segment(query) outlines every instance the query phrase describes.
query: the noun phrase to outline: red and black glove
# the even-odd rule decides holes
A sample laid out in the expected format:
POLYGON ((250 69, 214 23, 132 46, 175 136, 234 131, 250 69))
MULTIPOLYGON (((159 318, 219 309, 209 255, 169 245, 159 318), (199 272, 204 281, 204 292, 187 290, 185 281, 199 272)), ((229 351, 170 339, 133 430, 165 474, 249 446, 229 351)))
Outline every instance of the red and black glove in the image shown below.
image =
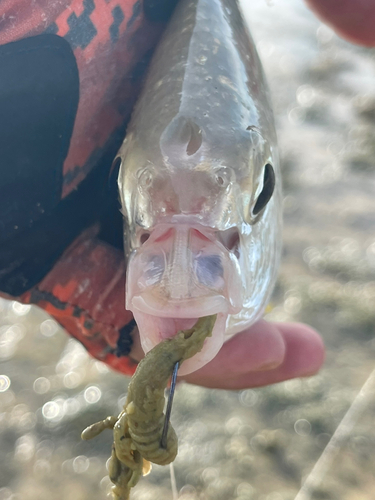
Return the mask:
POLYGON ((177 0, 37 0, 31 3, 27 0, 8 0, 0 3, 0 195, 0 292, 3 296, 16 298, 22 302, 37 304, 48 312, 88 349, 91 354, 120 371, 131 375, 137 365, 129 357, 135 323, 130 312, 125 310, 125 271, 122 248, 122 224, 116 188, 116 171, 109 175, 112 161, 123 140, 128 121, 153 49, 172 11, 177 0))

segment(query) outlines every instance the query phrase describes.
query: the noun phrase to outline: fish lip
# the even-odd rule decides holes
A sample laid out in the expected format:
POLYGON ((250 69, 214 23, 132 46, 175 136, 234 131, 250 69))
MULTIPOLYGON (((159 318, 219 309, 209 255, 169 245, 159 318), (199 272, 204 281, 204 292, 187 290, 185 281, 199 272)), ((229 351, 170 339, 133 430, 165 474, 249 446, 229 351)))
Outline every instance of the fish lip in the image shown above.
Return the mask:
MULTIPOLYGON (((138 310, 134 310, 134 317, 138 326, 142 348, 146 354, 158 344, 163 341, 176 336, 178 332, 192 327, 199 318, 198 317, 188 318, 181 318, 171 317, 165 318, 152 316, 138 310)), ((205 339, 202 350, 192 357, 184 361, 179 370, 179 375, 186 375, 195 371, 206 364, 214 358, 221 348, 225 340, 225 332, 228 315, 219 312, 211 335, 205 339)))
POLYGON ((167 318, 194 318, 206 316, 218 313, 229 314, 228 301, 223 295, 216 295, 209 297, 199 297, 188 299, 184 299, 182 304, 179 299, 173 300, 168 300, 167 304, 161 302, 150 293, 145 292, 131 298, 131 304, 127 308, 132 310, 136 309, 141 312, 149 315, 167 318))

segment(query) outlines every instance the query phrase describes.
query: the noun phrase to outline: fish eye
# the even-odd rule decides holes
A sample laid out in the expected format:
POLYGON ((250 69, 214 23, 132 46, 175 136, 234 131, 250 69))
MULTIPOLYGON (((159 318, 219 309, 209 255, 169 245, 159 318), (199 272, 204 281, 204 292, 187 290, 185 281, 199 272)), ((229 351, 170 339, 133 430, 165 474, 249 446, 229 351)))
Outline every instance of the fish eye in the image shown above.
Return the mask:
POLYGON ((273 193, 275 185, 275 174, 272 165, 268 163, 266 164, 264 169, 263 188, 259 196, 253 209, 253 215, 256 215, 262 211, 265 207, 269 201, 273 193))

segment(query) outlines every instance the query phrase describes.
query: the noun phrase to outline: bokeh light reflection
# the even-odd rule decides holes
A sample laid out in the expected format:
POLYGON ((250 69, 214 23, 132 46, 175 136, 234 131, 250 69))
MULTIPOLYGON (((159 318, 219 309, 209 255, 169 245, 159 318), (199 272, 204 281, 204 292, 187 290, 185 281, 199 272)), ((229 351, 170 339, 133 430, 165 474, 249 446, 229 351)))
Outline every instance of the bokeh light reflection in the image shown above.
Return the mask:
POLYGON ((55 401, 50 401, 44 404, 42 408, 42 413, 45 419, 50 420, 48 421, 59 422, 63 417, 63 411, 61 405, 59 405, 58 401, 54 400, 55 401))
POLYGON ((35 452, 35 437, 31 434, 25 434, 19 438, 16 442, 15 447, 15 459, 20 462, 26 462, 30 461, 33 457, 35 452))
POLYGON ((297 100, 300 105, 304 107, 307 107, 312 106, 315 100, 316 93, 313 87, 309 85, 303 85, 299 87, 298 88, 296 94, 297 100))
POLYGON ((84 392, 84 397, 85 401, 89 404, 95 404, 101 399, 102 393, 98 386, 91 386, 87 388, 86 388, 84 392))
POLYGON ((316 32, 316 36, 318 41, 322 44, 327 44, 332 41, 332 40, 334 36, 334 32, 331 28, 327 26, 322 24, 323 25, 320 25, 316 32))
POLYGON ((40 330, 43 336, 47 337, 47 338, 51 337, 56 334, 60 327, 59 326, 56 321, 52 319, 48 319, 44 321, 43 321, 40 326, 40 330))
POLYGON ((73 389, 79 386, 82 381, 82 373, 75 371, 70 371, 63 376, 63 383, 66 388, 73 389))
POLYGON ((127 393, 124 393, 119 396, 117 400, 117 406, 119 411, 122 411, 126 401, 127 395, 127 393))
POLYGON ((243 420, 239 417, 235 416, 237 417, 232 417, 227 420, 225 424, 225 428, 229 434, 233 434, 238 433, 239 429, 243 423, 243 420))
POLYGON ((31 309, 31 305, 22 304, 16 301, 13 301, 11 307, 13 312, 18 316, 25 316, 29 313, 31 309))
POLYGON ((300 419, 296 421, 294 425, 294 429, 297 434, 301 436, 307 436, 310 434, 311 430, 311 424, 308 420, 304 419, 300 419))
POLYGON ((43 394, 47 393, 50 389, 51 384, 49 380, 45 377, 39 377, 34 381, 33 386, 34 391, 38 394, 43 394))
POLYGON ((38 459, 35 463, 33 467, 33 471, 36 476, 41 478, 45 478, 51 474, 51 465, 49 461, 42 459, 38 459))
POLYGON ((112 484, 108 476, 105 476, 101 479, 100 484, 100 488, 105 494, 109 494, 111 490, 112 484))
POLYGON ((78 474, 81 474, 87 471, 89 467, 90 463, 89 459, 85 456, 83 455, 79 455, 81 456, 78 456, 73 460, 72 465, 74 472, 78 474))
POLYGON ((255 390, 251 389, 247 389, 239 392, 239 400, 242 405, 249 408, 255 406, 257 403, 259 399, 259 395, 258 394, 255 390))
POLYGON ((197 496, 197 492, 196 488, 192 485, 188 484, 185 484, 179 491, 179 498, 183 499, 184 500, 194 500, 198 498, 197 496))
POLYGON ((10 378, 6 375, 0 375, 0 393, 2 393, 6 391, 10 388, 11 382, 10 378))

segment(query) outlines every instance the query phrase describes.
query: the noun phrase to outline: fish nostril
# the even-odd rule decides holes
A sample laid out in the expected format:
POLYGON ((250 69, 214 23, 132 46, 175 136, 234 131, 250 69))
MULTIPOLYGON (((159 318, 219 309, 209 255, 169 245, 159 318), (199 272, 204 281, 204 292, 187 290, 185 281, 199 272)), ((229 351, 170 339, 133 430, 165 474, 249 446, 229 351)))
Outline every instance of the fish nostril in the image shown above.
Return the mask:
POLYGON ((189 124, 190 130, 190 137, 189 141, 187 145, 186 152, 188 156, 191 156, 197 152, 200 148, 202 144, 202 132, 198 125, 194 123, 190 122, 189 124))
POLYGON ((234 174, 233 169, 224 166, 215 171, 214 177, 218 185, 222 188, 227 188, 229 185, 234 179, 234 174))
POLYGON ((177 115, 165 129, 160 138, 160 146, 162 153, 171 165, 177 165, 188 157, 195 155, 201 148, 203 141, 203 132, 200 126, 189 117, 182 115, 177 115))

